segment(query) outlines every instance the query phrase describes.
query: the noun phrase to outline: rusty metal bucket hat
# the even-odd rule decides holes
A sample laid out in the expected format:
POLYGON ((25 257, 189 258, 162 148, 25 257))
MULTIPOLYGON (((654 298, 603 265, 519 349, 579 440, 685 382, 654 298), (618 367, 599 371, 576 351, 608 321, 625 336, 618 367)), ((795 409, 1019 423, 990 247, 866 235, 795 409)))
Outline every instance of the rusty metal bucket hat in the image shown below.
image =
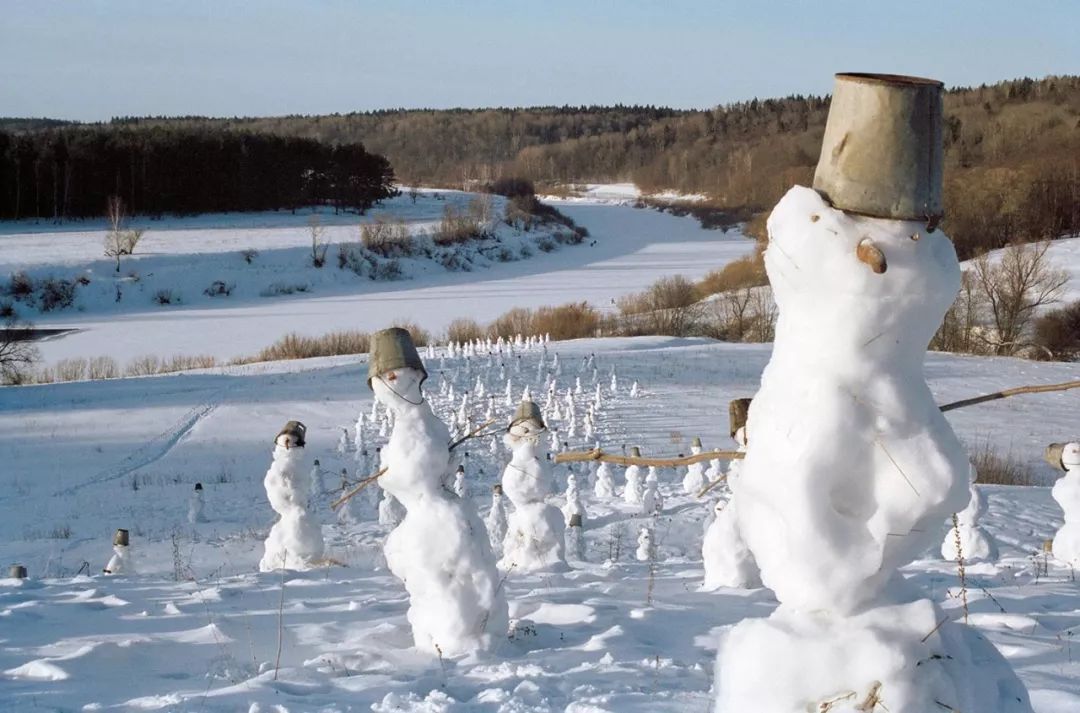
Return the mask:
POLYGON ((395 369, 406 368, 416 369, 422 373, 421 385, 428 375, 410 334, 407 330, 399 327, 392 327, 375 333, 372 337, 371 351, 369 359, 367 384, 371 388, 372 379, 395 369))
POLYGON ((886 219, 926 221, 932 231, 943 215, 942 186, 943 164, 943 84, 937 80, 888 74, 837 73, 819 159, 812 186, 837 208, 849 212, 886 219))
POLYGON ((519 424, 527 421, 531 421, 541 430, 547 429, 544 421, 540 407, 534 402, 530 400, 523 400, 520 403, 509 425, 507 430, 519 424))

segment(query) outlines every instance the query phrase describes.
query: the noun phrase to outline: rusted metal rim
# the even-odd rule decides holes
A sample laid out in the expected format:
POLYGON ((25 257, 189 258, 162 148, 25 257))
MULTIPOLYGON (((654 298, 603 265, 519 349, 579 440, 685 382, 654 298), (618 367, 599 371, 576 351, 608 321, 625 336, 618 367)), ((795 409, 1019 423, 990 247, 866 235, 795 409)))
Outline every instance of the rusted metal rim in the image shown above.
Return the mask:
POLYGON ((851 210, 842 208, 837 208, 830 197, 823 191, 815 189, 818 194, 832 207, 845 213, 861 217, 889 220, 917 222, 923 222, 932 227, 931 233, 937 227, 944 218, 943 212, 933 215, 924 214, 907 217, 900 217, 888 216, 855 210, 851 210))
POLYGON ((897 85, 928 86, 944 87, 943 83, 938 80, 928 78, 904 75, 849 72, 835 74, 835 78, 870 84, 897 85))

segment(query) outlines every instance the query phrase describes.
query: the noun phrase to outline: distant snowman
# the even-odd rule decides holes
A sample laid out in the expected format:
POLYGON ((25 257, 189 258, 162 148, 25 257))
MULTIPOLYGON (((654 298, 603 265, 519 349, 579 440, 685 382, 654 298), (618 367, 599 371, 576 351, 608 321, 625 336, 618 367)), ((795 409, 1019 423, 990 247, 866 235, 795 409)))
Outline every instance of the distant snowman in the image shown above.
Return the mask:
POLYGON ((502 569, 524 572, 565 569, 565 520, 559 509, 546 503, 546 498, 553 491, 554 481, 548 461, 538 456, 539 441, 545 429, 540 409, 533 401, 523 401, 518 408, 504 438, 513 455, 502 476, 503 491, 513 504, 515 510, 510 517, 500 565, 502 569))

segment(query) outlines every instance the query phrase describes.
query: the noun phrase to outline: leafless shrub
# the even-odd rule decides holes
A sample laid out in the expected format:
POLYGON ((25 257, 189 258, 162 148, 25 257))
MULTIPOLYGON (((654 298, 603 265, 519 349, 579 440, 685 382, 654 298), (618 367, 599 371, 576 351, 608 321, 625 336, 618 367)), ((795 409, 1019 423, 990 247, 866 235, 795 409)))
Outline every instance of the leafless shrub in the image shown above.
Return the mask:
POLYGON ((285 295, 290 295, 296 293, 305 293, 310 291, 310 285, 302 283, 289 284, 276 281, 260 292, 260 296, 267 297, 285 295))
POLYGON ((447 329, 447 340, 455 342, 465 342, 479 339, 484 336, 484 330, 479 323, 472 319, 464 318, 459 318, 452 321, 447 329))
POLYGON ((54 366, 57 381, 64 382, 78 381, 86 379, 89 370, 87 359, 83 358, 60 359, 54 366))
POLYGON ((381 218, 377 218, 371 222, 360 224, 361 244, 368 250, 380 256, 390 258, 411 256, 417 252, 417 244, 410 235, 405 221, 401 219, 390 221, 381 218))
POLYGON ((153 375, 159 373, 161 362, 157 356, 150 355, 139 356, 129 362, 125 370, 125 376, 144 376, 153 375))
POLYGON ((152 297, 153 302, 160 305, 165 305, 178 304, 180 301, 179 295, 173 293, 173 292, 170 288, 157 290, 152 297))
POLYGON ((121 374, 117 363, 113 358, 106 356, 100 356, 89 359, 88 376, 91 379, 107 379, 116 378, 121 374))
POLYGON ((120 262, 121 256, 133 254, 136 247, 146 231, 140 229, 134 230, 124 229, 128 217, 123 201, 119 196, 109 196, 106 209, 106 215, 109 225, 104 242, 105 256, 115 258, 116 264, 116 272, 120 273, 120 262))
POLYGON ((235 287, 235 284, 228 284, 220 280, 214 280, 209 287, 204 290, 204 294, 209 297, 224 296, 229 296, 235 287))
POLYGON ((345 331, 343 332, 334 332, 318 337, 311 337, 294 334, 289 334, 263 350, 253 359, 245 359, 239 361, 271 361, 312 358, 316 357, 366 353, 370 348, 370 334, 357 331, 345 331))
POLYGON ((764 266, 761 244, 753 253, 726 264, 723 268, 708 273, 697 285, 698 296, 703 297, 713 294, 767 285, 768 281, 764 266))
POLYGON ((32 327, 30 323, 20 321, 14 316, 10 316, 0 326, 0 383, 11 385, 28 383, 33 377, 31 367, 41 356, 31 339, 32 327))
POLYGON ((996 450, 993 443, 987 438, 976 445, 971 453, 971 460, 975 467, 977 474, 976 482, 986 484, 1029 486, 1034 484, 1035 480, 1032 470, 1026 463, 1020 460, 1010 451, 1003 455, 996 450))
POLYGON ((631 334, 662 334, 676 336, 686 336, 692 331, 701 315, 701 308, 697 301, 697 292, 693 283, 680 275, 660 279, 644 292, 620 298, 617 303, 625 330, 631 334))
POLYGON ((248 264, 252 264, 254 260, 259 254, 258 250, 253 248, 244 249, 240 254, 243 260, 248 264))

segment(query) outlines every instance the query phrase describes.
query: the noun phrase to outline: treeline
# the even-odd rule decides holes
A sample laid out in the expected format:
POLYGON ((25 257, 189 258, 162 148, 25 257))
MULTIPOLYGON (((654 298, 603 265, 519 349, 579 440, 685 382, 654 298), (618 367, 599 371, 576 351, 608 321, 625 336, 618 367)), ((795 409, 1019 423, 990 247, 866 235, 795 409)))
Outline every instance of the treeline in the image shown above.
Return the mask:
POLYGON ((331 145, 304 138, 228 130, 216 127, 74 127, 68 126, 30 131, 0 131, 0 219, 44 218, 54 220, 102 216, 110 196, 120 196, 130 214, 151 215, 284 209, 313 204, 333 205, 336 209, 364 211, 383 198, 395 195, 394 174, 389 161, 355 142, 331 145))
MULTIPOLYGON (((360 141, 391 159, 402 181, 432 185, 470 185, 507 176, 521 176, 540 183, 571 183, 591 181, 633 181, 645 190, 669 189, 707 195, 714 208, 741 213, 768 210, 791 184, 811 182, 829 105, 828 97, 792 96, 780 99, 751 100, 704 111, 683 111, 637 106, 431 111, 388 111, 325 116, 248 119, 118 119, 116 126, 147 125, 213 126, 235 130, 255 130, 334 143, 360 141)), ((1054 237, 1080 228, 1080 77, 1062 76, 1038 80, 1022 79, 977 87, 952 89, 946 93, 946 229, 964 259, 1011 242, 1054 237)))

